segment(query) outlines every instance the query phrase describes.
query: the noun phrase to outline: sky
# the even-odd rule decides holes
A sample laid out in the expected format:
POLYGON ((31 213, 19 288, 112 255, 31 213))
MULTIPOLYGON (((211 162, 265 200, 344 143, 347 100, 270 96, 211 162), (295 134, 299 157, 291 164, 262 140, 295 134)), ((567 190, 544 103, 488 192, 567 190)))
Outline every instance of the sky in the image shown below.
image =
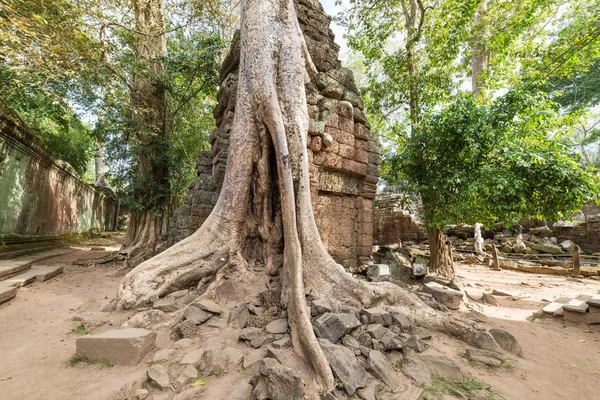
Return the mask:
MULTIPOLYGON (((344 34, 344 28, 338 25, 333 21, 330 26, 332 30, 335 35, 335 41, 340 47, 340 59, 346 54, 348 50, 347 43, 343 36, 344 34)), ((337 0, 320 0, 323 7, 326 13, 332 17, 333 17, 338 13, 343 10, 343 6, 335 4, 337 0)), ((344 4, 348 2, 343 0, 340 3, 344 4)))

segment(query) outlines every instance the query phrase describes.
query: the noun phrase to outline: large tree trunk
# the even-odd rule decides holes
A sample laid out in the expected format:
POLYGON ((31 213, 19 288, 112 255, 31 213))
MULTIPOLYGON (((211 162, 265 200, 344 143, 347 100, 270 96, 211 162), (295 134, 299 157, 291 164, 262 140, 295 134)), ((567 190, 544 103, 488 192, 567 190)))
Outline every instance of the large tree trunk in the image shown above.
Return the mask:
POLYGON ((428 240, 430 252, 429 270, 434 273, 448 277, 453 277, 455 273, 451 252, 450 244, 448 243, 444 234, 440 229, 434 228, 427 228, 428 240))
POLYGON ((310 364, 319 383, 328 389, 335 385, 332 373, 313 332, 304 293, 336 303, 368 307, 383 303, 398 305, 414 321, 431 329, 447 330, 459 335, 473 331, 469 324, 455 322, 438 315, 419 300, 415 295, 388 283, 369 284, 354 278, 332 259, 324 248, 314 219, 311 202, 307 149, 308 118, 305 89, 306 65, 312 66, 297 19, 292 0, 248 0, 242 5, 240 70, 234 120, 230 135, 229 156, 222 189, 214 209, 198 231, 134 269, 121 282, 116 302, 117 310, 150 303, 151 299, 200 283, 209 285, 203 296, 225 301, 242 301, 265 290, 272 275, 280 274, 282 287, 281 302, 288 312, 293 349, 310 364))
POLYGON ((158 78, 164 71, 163 60, 166 55, 166 43, 162 5, 162 0, 133 0, 136 25, 136 58, 142 69, 135 73, 131 98, 132 108, 132 128, 134 135, 134 148, 136 160, 133 188, 134 199, 140 207, 132 209, 125 243, 123 251, 129 253, 129 266, 134 266, 155 254, 158 243, 164 239, 168 225, 168 203, 170 190, 169 175, 169 141, 166 120, 166 89, 158 78))

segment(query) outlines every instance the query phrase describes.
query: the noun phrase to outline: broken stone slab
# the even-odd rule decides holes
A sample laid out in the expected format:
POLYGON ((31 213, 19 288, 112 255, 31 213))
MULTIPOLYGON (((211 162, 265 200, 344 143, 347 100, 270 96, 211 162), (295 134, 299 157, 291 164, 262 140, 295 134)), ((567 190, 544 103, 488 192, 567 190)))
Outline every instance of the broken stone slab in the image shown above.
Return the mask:
POLYGON ((418 356, 427 366, 430 371, 435 375, 437 375, 455 382, 462 382, 464 377, 462 371, 456 362, 443 355, 436 350, 430 348, 418 356))
POLYGON ((395 373, 390 362, 383 353, 377 350, 371 350, 368 356, 366 366, 367 370, 373 374, 377 378, 384 382, 388 387, 392 388, 395 386, 397 379, 396 381, 395 373))
POLYGON ((49 279, 63 272, 63 266, 58 266, 56 267, 42 267, 32 268, 26 271, 16 275, 3 281, 4 284, 11 286, 17 287, 21 287, 31 283, 35 281, 44 281, 49 279))
POLYGON ((259 362, 259 369, 261 376, 253 391, 254 396, 259 400, 264 400, 268 399, 277 400, 287 400, 295 398, 303 398, 305 393, 304 385, 300 376, 290 369, 286 368, 273 358, 265 358, 259 362), (260 391, 256 388, 263 386, 260 391))
POLYGON ((588 300, 587 301, 588 305, 594 307, 600 307, 600 295, 594 295, 593 297, 588 300))
POLYGON ((410 332, 411 328, 412 328, 412 324, 405 316, 401 311, 388 307, 388 310, 391 316, 392 320, 392 324, 395 325, 399 326, 403 332, 410 332))
POLYGON ((500 328, 493 328, 495 329, 490 329, 489 333, 491 334, 502 349, 506 351, 514 354, 518 356, 523 356, 523 351, 517 339, 509 332, 504 329, 500 328))
POLYGON ((199 325, 210 319, 214 314, 210 313, 195 306, 191 305, 192 306, 187 307, 184 312, 184 316, 185 320, 188 320, 196 325, 199 325))
POLYGON ((380 324, 383 326, 390 326, 392 322, 392 318, 389 312, 388 312, 382 308, 372 308, 368 309, 360 309, 360 316, 365 316, 368 324, 380 324))
POLYGON ((262 334, 262 329, 254 327, 249 327, 242 329, 239 334, 239 340, 243 340, 250 341, 258 337, 262 334))
POLYGON ((256 349, 258 350, 253 350, 244 356, 243 363, 242 365, 244 369, 248 369, 249 368, 257 363, 265 357, 265 351, 261 349, 256 349))
POLYGON ((152 361, 155 363, 167 362, 171 359, 175 351, 175 349, 162 349, 158 351, 157 351, 152 358, 152 361))
POLYGON ((326 340, 320 339, 319 343, 327 361, 329 363, 334 374, 344 385, 344 389, 348 395, 352 396, 358 388, 365 386, 367 375, 364 369, 358 364, 353 351, 343 346, 336 345, 326 340))
POLYGON ((473 310, 465 314, 465 318, 466 318, 473 321, 482 323, 486 323, 490 320, 489 319, 485 314, 475 310, 473 310))
POLYGON ((202 299, 191 304, 195 307, 201 308, 199 309, 215 314, 221 314, 223 310, 220 306, 213 301, 208 299, 202 299))
POLYGON ((188 364, 192 365, 199 364, 202 359, 205 352, 205 350, 203 349, 194 349, 184 355, 180 362, 182 364, 188 364))
POLYGON ((234 387, 228 398, 230 400, 248 400, 251 396, 253 387, 249 382, 245 381, 241 381, 236 385, 234 387))
POLYGON ((372 324, 367 327, 366 331, 372 338, 376 340, 380 340, 382 338, 387 335, 391 335, 394 336, 393 332, 387 328, 386 328, 379 324, 372 324))
POLYGON ((417 336, 421 339, 424 340, 431 339, 432 335, 430 331, 424 328, 420 327, 413 327, 412 331, 410 332, 417 336))
POLYGON ((325 313, 330 313, 332 310, 331 306, 327 301, 319 299, 316 299, 311 302, 311 315, 314 317, 321 315, 325 313))
POLYGON ((572 312, 585 313, 588 311, 588 306, 587 302, 583 300, 574 299, 563 305, 563 309, 566 311, 567 310, 572 312))
POLYGON ((413 335, 406 341, 406 345, 410 347, 415 351, 419 353, 425 351, 427 347, 426 346, 424 342, 417 335, 413 335))
POLYGON ((562 242, 561 241, 560 246, 561 248, 571 254, 573 254, 575 251, 577 247, 577 245, 573 242, 570 240, 566 240, 562 242))
POLYGON ((500 354, 493 352, 485 350, 472 348, 468 348, 465 354, 466 358, 473 362, 479 363, 487 365, 494 367, 500 367, 504 362, 504 358, 500 354))
POLYGON ((432 377, 430 372, 424 362, 415 358, 409 357, 405 357, 402 361, 401 369, 404 374, 412 379, 416 382, 423 385, 428 386, 432 383, 432 377))
POLYGON ((141 311, 132 316, 132 317, 121 325, 121 328, 139 328, 150 329, 156 326, 161 323, 165 320, 165 313, 162 311, 154 309, 148 309, 150 310, 141 311))
POLYGON ((389 265, 385 264, 372 264, 374 265, 369 265, 367 269, 367 276, 371 279, 372 279, 384 276, 389 276, 390 274, 390 269, 389 265))
POLYGON ((78 357, 85 358, 95 361, 107 361, 116 365, 137 365, 147 353, 154 348, 156 339, 156 333, 149 330, 138 328, 127 328, 107 331, 96 335, 89 335, 81 337, 76 340, 76 354, 78 357))
POLYGON ((167 297, 160 299, 156 300, 153 304, 153 308, 160 310, 167 313, 168 312, 173 312, 177 310, 178 309, 178 305, 176 303, 176 299, 173 297, 167 297))
POLYGON ((285 335, 284 337, 271 343, 271 346, 276 349, 281 349, 287 347, 291 344, 291 339, 289 335, 285 335))
POLYGON ((16 297, 17 292, 17 288, 16 287, 7 285, 2 282, 0 282, 0 304, 1 304, 10 300, 16 297))
POLYGON ((361 350, 360 349, 361 345, 358 341, 357 339, 350 335, 346 335, 342 340, 342 344, 354 352, 355 355, 357 356, 361 354, 361 350))
POLYGON ((288 323, 287 319, 283 318, 285 319, 278 319, 273 321, 268 324, 265 328, 269 333, 275 334, 282 333, 286 333, 288 329, 288 323))
POLYGON ((488 293, 483 293, 482 296, 481 301, 487 304, 495 306, 498 306, 498 302, 496 298, 492 295, 488 293))
POLYGON ((426 293, 431 294, 436 301, 449 308, 455 310, 459 308, 463 297, 463 293, 459 291, 441 285, 435 282, 429 282, 424 285, 422 290, 426 293))
POLYGON ((30 268, 31 261, 27 261, 23 260, 19 261, 13 260, 0 260, 0 280, 4 280, 10 277, 17 275, 26 271, 30 268))
POLYGON ((344 334, 361 325, 360 321, 356 318, 355 314, 335 313, 326 313, 317 318, 313 323, 313 328, 317 337, 327 339, 333 343, 337 342, 344 334))
MULTIPOLYGON (((181 393, 175 395, 172 399, 173 400, 196 400, 203 397, 203 394, 205 390, 205 386, 198 386, 186 390, 181 392, 181 393)), ((171 398, 166 396, 165 400, 169 400, 171 398)))
POLYGON ((506 297, 513 296, 511 297, 519 296, 515 293, 510 291, 504 290, 493 289, 492 294, 492 295, 497 296, 503 297, 504 296, 508 296, 506 297))
POLYGON ((215 315, 209 319, 205 324, 205 326, 210 327, 221 329, 226 328, 227 326, 227 319, 221 318, 216 315, 215 315))
POLYGON ((386 351, 397 350, 403 350, 406 345, 406 343, 398 336, 392 332, 390 333, 392 334, 387 334, 383 336, 380 340, 384 347, 385 352, 386 351))
POLYGON ((177 378, 174 383, 174 387, 177 389, 181 389, 186 387, 192 384, 198 377, 198 372, 195 367, 191 365, 187 365, 187 366, 177 378))
POLYGON ((149 367, 147 371, 147 377, 150 384, 155 387, 161 390, 170 388, 170 380, 166 366, 156 364, 149 367))
POLYGON ((386 386, 378 380, 374 379, 368 379, 365 385, 365 387, 357 389, 357 393, 360 398, 367 400, 376 399, 379 394, 386 386))
POLYGON ((262 335, 251 340, 250 343, 251 346, 256 349, 269 344, 273 342, 275 338, 271 335, 262 335))
POLYGON ((556 316, 561 316, 564 314, 563 309, 563 305, 567 303, 573 299, 565 297, 560 297, 544 307, 542 310, 544 313, 549 314, 556 316))

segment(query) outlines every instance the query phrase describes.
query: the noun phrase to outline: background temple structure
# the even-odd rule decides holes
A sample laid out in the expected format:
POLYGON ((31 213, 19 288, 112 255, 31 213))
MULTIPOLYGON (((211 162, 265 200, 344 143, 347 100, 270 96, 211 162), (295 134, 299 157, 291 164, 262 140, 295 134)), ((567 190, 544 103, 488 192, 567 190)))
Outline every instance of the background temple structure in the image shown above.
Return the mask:
MULTIPOLYGON (((306 87, 310 120, 308 144, 309 165, 311 178, 312 201, 316 220, 323 242, 334 259, 349 269, 354 269, 370 257, 373 243, 373 204, 380 172, 378 144, 369 129, 369 124, 363 110, 364 105, 351 71, 343 67, 338 59, 339 46, 334 43, 334 35, 329 26, 331 20, 317 0, 296 0, 296 7, 299 21, 312 59, 319 72, 306 87)), ((190 235, 202 225, 216 203, 223 181, 227 162, 230 132, 235 110, 239 56, 239 37, 235 37, 221 70, 220 79, 221 83, 214 112, 216 126, 210 138, 212 150, 199 154, 197 165, 198 177, 192 185, 183 205, 176 213, 170 231, 170 242, 174 243, 190 235)))

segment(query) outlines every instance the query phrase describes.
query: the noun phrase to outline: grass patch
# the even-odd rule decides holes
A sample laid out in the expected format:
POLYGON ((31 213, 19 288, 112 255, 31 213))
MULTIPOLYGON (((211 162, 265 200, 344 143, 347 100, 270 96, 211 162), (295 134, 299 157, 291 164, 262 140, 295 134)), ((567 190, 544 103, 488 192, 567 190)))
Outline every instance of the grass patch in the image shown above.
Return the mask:
POLYGON ((537 312, 533 312, 531 316, 531 321, 534 321, 538 319, 542 319, 544 317, 543 313, 537 312))
POLYGON ((73 328, 73 332, 81 336, 87 335, 88 333, 83 323, 80 323, 73 328))
POLYGON ((75 355, 68 360, 67 365, 70 367, 74 367, 78 365, 83 362, 88 363, 90 362, 87 358, 83 357, 79 357, 75 355))
POLYGON ((105 361, 101 364, 101 368, 112 368, 114 366, 111 362, 107 361, 105 361))
POLYGON ((432 384, 424 389, 425 393, 423 400, 432 400, 441 398, 444 395, 450 395, 461 399, 464 398, 474 398, 476 394, 481 398, 481 391, 485 391, 485 399, 490 400, 499 400, 504 398, 496 392, 488 385, 476 379, 469 374, 465 374, 465 377, 462 382, 452 382, 440 377, 435 377, 432 382, 432 384))

